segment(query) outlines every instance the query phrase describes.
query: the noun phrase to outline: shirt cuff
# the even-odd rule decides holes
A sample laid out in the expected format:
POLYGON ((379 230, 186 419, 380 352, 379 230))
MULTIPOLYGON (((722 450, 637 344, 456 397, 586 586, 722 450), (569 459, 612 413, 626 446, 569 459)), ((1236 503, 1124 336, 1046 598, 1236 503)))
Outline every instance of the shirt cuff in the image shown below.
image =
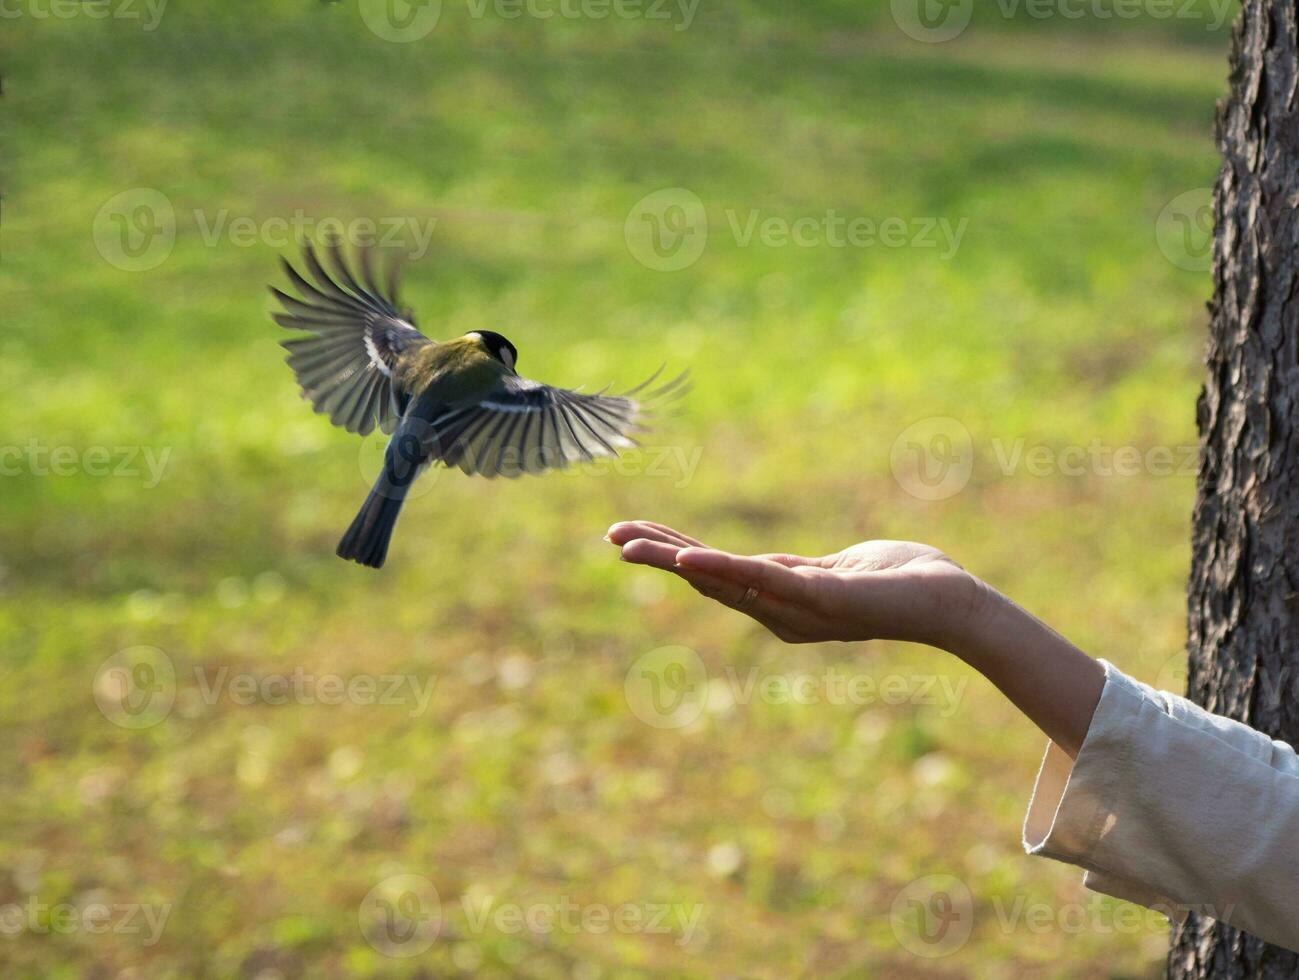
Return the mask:
MULTIPOLYGON (((1293 951, 1299 950, 1299 807, 1299 756, 1293 747, 1241 723, 1208 712, 1184 698, 1143 685, 1102 661, 1106 682, 1075 762, 1054 745, 1048 747, 1024 826, 1024 846, 1028 852, 1084 867, 1087 887, 1148 906, 1167 915, 1196 911, 1293 951)), ((1274 683, 1264 675, 1259 684, 1274 683)))
POLYGON ((1125 767, 1114 764, 1128 755, 1131 743, 1111 736, 1135 715, 1143 696, 1140 688, 1108 662, 1100 660, 1105 672, 1105 683, 1086 736, 1075 761, 1060 748, 1049 742, 1037 777, 1023 829, 1023 845, 1027 853, 1085 868, 1084 885, 1092 890, 1167 913, 1176 907, 1167 896, 1144 884, 1100 866, 1094 854, 1115 819, 1110 804, 1119 788, 1114 785, 1116 774, 1125 767))

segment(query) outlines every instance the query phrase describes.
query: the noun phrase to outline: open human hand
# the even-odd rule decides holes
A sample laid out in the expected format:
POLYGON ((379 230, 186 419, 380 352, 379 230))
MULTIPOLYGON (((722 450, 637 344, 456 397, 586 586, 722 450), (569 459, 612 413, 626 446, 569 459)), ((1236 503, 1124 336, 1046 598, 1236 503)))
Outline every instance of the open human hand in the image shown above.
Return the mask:
POLYGON ((976 612, 986 587, 945 554, 927 545, 898 541, 866 541, 818 558, 779 553, 744 556, 714 549, 665 525, 644 521, 619 522, 610 528, 605 538, 621 549, 622 560, 673 572, 706 596, 747 614, 785 642, 856 641, 878 638, 914 641, 947 648, 976 612))

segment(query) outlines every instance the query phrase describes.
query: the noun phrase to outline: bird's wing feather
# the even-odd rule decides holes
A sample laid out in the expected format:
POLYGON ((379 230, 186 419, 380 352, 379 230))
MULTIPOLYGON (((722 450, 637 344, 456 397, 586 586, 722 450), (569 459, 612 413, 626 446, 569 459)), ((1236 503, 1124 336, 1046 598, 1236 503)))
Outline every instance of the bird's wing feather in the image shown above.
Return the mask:
POLYGON ((546 385, 510 374, 503 376, 490 392, 474 403, 446 410, 430 423, 424 440, 430 456, 470 474, 510 477, 565 467, 571 463, 616 455, 620 450, 635 445, 634 434, 643 430, 649 405, 684 392, 684 375, 641 395, 654 378, 621 395, 591 394, 546 385))
POLYGON ((272 314, 274 321, 288 329, 306 331, 307 335, 281 342, 289 353, 287 359, 304 393, 318 412, 328 414, 332 423, 359 434, 368 435, 377 424, 390 433, 409 396, 393 378, 397 361, 404 351, 431 343, 398 308, 396 263, 385 288, 376 286, 373 248, 359 251, 360 280, 349 267, 337 240, 328 243, 325 256, 338 279, 332 278, 310 244, 303 247, 303 263, 313 282, 304 277, 286 259, 282 265, 299 298, 270 287, 285 312, 272 314))

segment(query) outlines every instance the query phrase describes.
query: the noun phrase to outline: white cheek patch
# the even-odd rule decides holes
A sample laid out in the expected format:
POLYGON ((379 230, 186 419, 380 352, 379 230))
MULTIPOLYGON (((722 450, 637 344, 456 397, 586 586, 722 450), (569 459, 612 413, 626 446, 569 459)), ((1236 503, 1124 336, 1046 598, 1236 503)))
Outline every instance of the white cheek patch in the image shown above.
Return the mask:
POLYGON ((514 358, 511 351, 507 348, 502 348, 500 355, 502 361, 508 369, 513 370, 514 368, 514 358))

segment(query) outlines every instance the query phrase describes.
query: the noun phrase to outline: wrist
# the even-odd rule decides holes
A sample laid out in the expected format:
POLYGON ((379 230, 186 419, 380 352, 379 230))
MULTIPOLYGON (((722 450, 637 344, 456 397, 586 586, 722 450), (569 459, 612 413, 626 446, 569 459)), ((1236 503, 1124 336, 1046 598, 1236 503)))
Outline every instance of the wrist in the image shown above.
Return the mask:
POLYGON ((970 604, 964 627, 952 636, 945 648, 983 675, 1047 735, 1071 757, 1078 755, 1106 681, 1102 666, 1046 624, 994 588, 971 576, 970 604))
POLYGON ((995 637, 998 631, 997 620, 1004 613, 1007 600, 999 592, 975 575, 960 568, 960 574, 952 576, 948 581, 941 597, 939 614, 935 617, 937 628, 931 644, 969 662, 981 650, 995 643, 995 637))

